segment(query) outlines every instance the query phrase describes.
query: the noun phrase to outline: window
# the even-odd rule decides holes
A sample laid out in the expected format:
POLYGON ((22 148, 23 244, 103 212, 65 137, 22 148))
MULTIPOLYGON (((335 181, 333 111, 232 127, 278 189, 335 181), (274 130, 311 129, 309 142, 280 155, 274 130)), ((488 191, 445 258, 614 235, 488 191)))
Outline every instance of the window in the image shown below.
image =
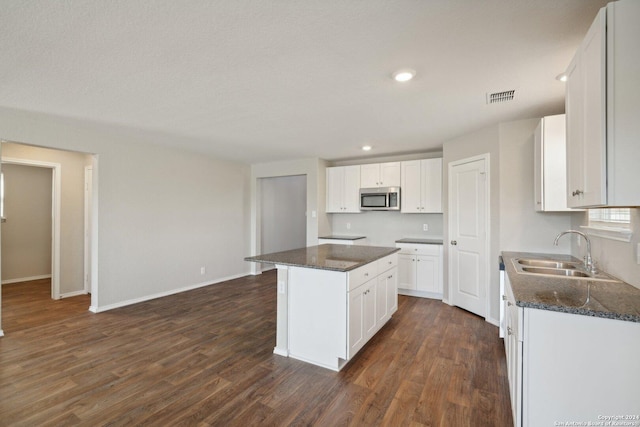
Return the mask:
POLYGON ((631 212, 630 208, 607 208, 603 209, 588 209, 588 225, 581 227, 588 230, 589 235, 627 242, 631 240, 632 235, 631 224, 631 212))
POLYGON ((598 227, 629 228, 630 224, 630 208, 609 208, 607 209, 589 209, 589 225, 598 227))

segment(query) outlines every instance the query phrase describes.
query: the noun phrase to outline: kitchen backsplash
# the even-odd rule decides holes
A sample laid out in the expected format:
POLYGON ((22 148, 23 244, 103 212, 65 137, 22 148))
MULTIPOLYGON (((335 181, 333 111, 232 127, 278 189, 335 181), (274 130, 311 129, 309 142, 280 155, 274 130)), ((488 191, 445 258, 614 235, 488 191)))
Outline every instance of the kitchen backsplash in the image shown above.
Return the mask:
POLYGON ((395 246, 395 241, 401 238, 408 237, 431 238, 443 238, 443 214, 402 214, 398 212, 372 211, 356 214, 330 214, 331 233, 338 235, 360 235, 368 237, 368 245, 381 246, 395 246), (424 224, 427 224, 428 231, 423 230, 424 224))

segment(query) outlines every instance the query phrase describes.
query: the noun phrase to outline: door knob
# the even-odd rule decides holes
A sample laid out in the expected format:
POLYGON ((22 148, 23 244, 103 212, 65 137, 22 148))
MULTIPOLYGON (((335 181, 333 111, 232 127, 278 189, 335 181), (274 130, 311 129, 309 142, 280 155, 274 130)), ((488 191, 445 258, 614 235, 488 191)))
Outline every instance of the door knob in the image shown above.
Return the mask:
POLYGON ((457 245, 457 241, 456 240, 452 240, 451 243, 451 245, 457 245))

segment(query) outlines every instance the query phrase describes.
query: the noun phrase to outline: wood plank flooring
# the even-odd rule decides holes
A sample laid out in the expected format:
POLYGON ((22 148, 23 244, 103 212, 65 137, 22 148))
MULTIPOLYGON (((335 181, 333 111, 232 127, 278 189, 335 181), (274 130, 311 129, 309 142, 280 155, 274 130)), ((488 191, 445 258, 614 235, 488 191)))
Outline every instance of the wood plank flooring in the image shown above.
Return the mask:
POLYGON ((44 426, 85 425, 90 426, 159 425, 274 426, 297 425, 339 426, 512 426, 503 345, 496 328, 475 315, 437 301, 400 296, 398 313, 340 373, 272 354, 275 342, 276 278, 275 271, 258 276, 251 276, 98 314, 88 312, 89 298, 84 296, 52 301, 48 281, 3 286, 2 312, 5 337, 0 338, 0 426, 44 426))

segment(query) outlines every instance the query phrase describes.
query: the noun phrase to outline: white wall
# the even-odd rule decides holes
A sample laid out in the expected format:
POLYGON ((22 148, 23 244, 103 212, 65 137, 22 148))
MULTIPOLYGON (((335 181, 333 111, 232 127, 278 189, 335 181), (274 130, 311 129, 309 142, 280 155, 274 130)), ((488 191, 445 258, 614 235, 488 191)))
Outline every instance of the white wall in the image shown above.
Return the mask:
POLYGON ((97 295, 92 295, 93 309, 100 310, 180 291, 189 288, 247 274, 250 266, 242 259, 248 253, 247 193, 249 189, 249 167, 239 163, 212 158, 193 152, 152 144, 156 135, 127 129, 5 109, 0 109, 0 128, 4 139, 61 149, 95 153, 98 160, 93 174, 98 200, 95 218, 98 243, 97 295), (205 267, 206 275, 200 275, 200 267, 205 267))
POLYGON ((4 164, 2 168, 5 184, 5 199, 4 214, 7 220, 2 226, 2 283, 9 283, 51 276, 52 202, 52 169, 12 164, 4 164))
POLYGON ((370 211, 356 214, 329 214, 331 226, 331 234, 342 235, 359 235, 368 237, 368 244, 374 246, 384 246, 395 247, 395 241, 404 237, 421 238, 443 238, 443 214, 403 214, 399 212, 385 211, 370 211), (423 231, 423 224, 427 224, 429 229, 427 232, 423 231))
POLYGON ((268 253, 306 247, 306 192, 307 188, 306 175, 292 176, 265 178, 259 179, 261 224, 261 253, 268 253))
POLYGON ((2 158, 15 158, 61 164, 61 192, 60 196, 61 204, 60 233, 60 295, 84 290, 83 270, 84 244, 83 228, 84 224, 84 166, 91 163, 91 156, 81 153, 47 149, 21 144, 2 142, 2 158))
POLYGON ((534 131, 540 119, 529 119, 499 124, 500 180, 500 241, 499 246, 501 251, 519 251, 569 254, 571 250, 570 240, 560 240, 558 247, 553 244, 556 235, 562 231, 570 229, 572 218, 580 216, 581 212, 539 212, 535 211, 534 190, 534 131))

